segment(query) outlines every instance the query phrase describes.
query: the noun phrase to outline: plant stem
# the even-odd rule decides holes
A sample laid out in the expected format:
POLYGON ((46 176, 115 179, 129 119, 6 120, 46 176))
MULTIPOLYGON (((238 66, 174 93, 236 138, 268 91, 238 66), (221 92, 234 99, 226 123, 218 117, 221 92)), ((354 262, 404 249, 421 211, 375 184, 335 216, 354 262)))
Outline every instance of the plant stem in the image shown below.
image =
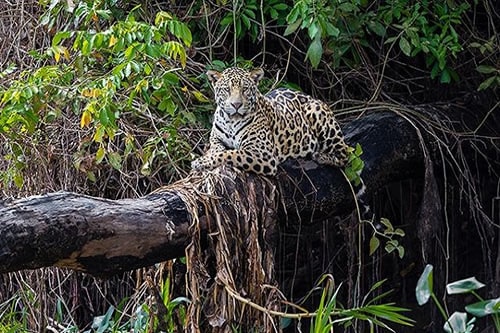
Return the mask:
POLYGON ((434 293, 432 291, 431 296, 434 302, 438 308, 441 314, 446 321, 449 317, 448 315, 442 306, 434 293))

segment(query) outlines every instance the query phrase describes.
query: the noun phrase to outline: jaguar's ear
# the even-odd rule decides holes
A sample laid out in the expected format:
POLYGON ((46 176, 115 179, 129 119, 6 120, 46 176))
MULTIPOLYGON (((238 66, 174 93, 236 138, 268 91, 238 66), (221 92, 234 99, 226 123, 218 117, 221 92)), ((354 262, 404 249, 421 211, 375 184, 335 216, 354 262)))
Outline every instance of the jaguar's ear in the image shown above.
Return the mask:
POLYGON ((250 72, 250 77, 257 83, 263 78, 264 74, 264 70, 262 68, 258 68, 250 72))
POLYGON ((213 85, 211 86, 215 86, 215 84, 220 78, 222 74, 221 73, 214 70, 208 70, 206 73, 210 82, 213 85))

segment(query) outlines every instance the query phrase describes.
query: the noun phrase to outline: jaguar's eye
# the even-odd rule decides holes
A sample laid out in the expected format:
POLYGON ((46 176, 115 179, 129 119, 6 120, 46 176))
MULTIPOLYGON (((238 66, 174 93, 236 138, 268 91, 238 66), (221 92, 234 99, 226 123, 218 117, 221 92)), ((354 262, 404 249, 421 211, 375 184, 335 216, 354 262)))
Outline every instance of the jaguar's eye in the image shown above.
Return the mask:
POLYGON ((245 84, 244 83, 241 87, 241 89, 242 93, 246 94, 250 94, 252 90, 252 89, 251 85, 245 84))

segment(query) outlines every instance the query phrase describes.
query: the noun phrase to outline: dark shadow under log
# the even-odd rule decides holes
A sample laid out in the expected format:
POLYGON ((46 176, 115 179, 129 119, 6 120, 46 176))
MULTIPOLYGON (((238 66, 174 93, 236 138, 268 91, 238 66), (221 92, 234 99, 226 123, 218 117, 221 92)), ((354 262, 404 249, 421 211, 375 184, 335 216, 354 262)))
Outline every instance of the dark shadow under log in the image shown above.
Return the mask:
MULTIPOLYGON (((98 276, 106 276, 182 256, 186 247, 191 241, 190 222, 193 214, 199 214, 201 233, 208 231, 204 222, 204 202, 197 202, 198 212, 190 211, 177 190, 179 186, 188 191, 199 192, 199 183, 184 180, 139 199, 109 200, 72 193, 60 192, 0 203, 0 273, 50 266, 65 267, 98 276)), ((204 174, 192 175, 191 179, 205 179, 212 177, 224 177, 236 192, 240 186, 246 186, 246 177, 254 182, 271 182, 278 188, 283 208, 277 216, 278 220, 299 216, 304 221, 312 221, 327 216, 345 215, 353 211, 354 203, 351 190, 342 173, 337 168, 318 165, 311 161, 293 161, 285 162, 276 178, 265 179, 251 174, 245 175, 224 167, 204 174)), ((375 112, 351 122, 343 128, 348 144, 354 145, 358 143, 363 147, 365 166, 362 176, 367 187, 367 197, 384 185, 403 179, 423 177, 423 155, 419 138, 415 128, 405 119, 392 112, 375 112)), ((215 192, 209 195, 219 195, 215 192)))

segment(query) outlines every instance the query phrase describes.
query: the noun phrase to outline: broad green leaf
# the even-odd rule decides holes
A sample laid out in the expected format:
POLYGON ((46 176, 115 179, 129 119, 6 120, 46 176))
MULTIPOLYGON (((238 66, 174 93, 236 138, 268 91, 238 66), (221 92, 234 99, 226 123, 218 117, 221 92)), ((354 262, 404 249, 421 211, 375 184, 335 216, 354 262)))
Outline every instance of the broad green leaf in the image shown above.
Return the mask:
POLYGON ((104 147, 101 146, 97 151, 95 157, 96 162, 97 164, 101 163, 105 156, 106 151, 104 147))
POLYGON ((288 9, 288 5, 284 3, 278 3, 273 6, 273 8, 276 10, 280 10, 282 11, 288 9))
POLYGON ((374 233, 371 238, 369 244, 369 255, 371 255, 377 250, 380 245, 380 241, 379 240, 374 233))
POLYGON ((464 279, 449 283, 446 287, 447 293, 451 295, 452 294, 457 294, 468 293, 474 290, 480 289, 481 288, 485 286, 486 285, 478 281, 475 277, 471 277, 471 278, 464 279))
POLYGON ((355 149, 355 155, 358 156, 362 155, 363 151, 361 145, 358 143, 357 142, 355 149))
POLYGON ((243 23, 247 30, 248 29, 249 29, 251 25, 250 20, 247 15, 242 14, 241 17, 241 19, 243 23))
POLYGON ((492 76, 484 81, 480 84, 477 90, 479 91, 484 90, 490 87, 497 78, 496 76, 492 76))
POLYGON ((400 245, 395 248, 397 249, 399 258, 402 259, 404 257, 405 251, 404 247, 400 245))
POLYGON ((111 317, 115 309, 112 305, 108 310, 105 315, 101 316, 95 317, 93 322, 92 324, 92 328, 97 329, 95 330, 99 333, 103 333, 107 330, 111 323, 111 317))
POLYGON ((399 46, 402 51, 406 56, 410 56, 411 54, 411 46, 407 39, 405 37, 401 37, 399 41, 399 46))
POLYGON ((166 72, 162 77, 164 82, 174 85, 178 84, 180 80, 178 75, 172 72, 166 72))
POLYGON ((386 227, 386 231, 391 232, 395 229, 394 228, 392 224, 388 218, 383 217, 381 218, 380 219, 380 223, 381 223, 386 227))
POLYGON ((451 81, 451 77, 449 71, 445 68, 441 74, 440 81, 442 83, 450 83, 451 81))
POLYGON ((228 13, 220 22, 220 26, 226 26, 232 24, 233 20, 233 18, 232 13, 228 13))
POLYGON ((306 59, 310 59, 311 64, 315 69, 319 65, 323 52, 321 41, 319 38, 315 38, 310 45, 307 51, 306 55, 306 59))
POLYGON ((291 34, 296 31, 302 22, 302 20, 301 19, 297 19, 292 23, 288 25, 284 33, 284 36, 287 36, 291 34))
POLYGON ((488 74, 498 71, 497 70, 495 67, 486 65, 479 65, 476 69, 479 73, 488 74))
POLYGON ((464 312, 454 312, 446 322, 443 328, 445 332, 450 333, 467 333, 471 332, 472 327, 468 327, 467 320, 467 314, 464 312))
POLYGON ((433 265, 427 264, 424 270, 417 283, 416 290, 416 298, 419 305, 422 305, 427 303, 430 297, 433 292, 433 265))
POLYGON ((355 12, 359 9, 356 6, 348 2, 342 2, 338 7, 341 11, 346 12, 355 12))
POLYGON ((385 250, 387 253, 391 253, 396 249, 397 245, 397 244, 395 245, 393 241, 388 241, 385 246, 385 250))
POLYGON ((314 21, 309 25, 308 30, 308 34, 311 40, 315 40, 321 38, 321 33, 319 25, 317 22, 318 21, 314 21))
POLYGON ((92 47, 92 46, 91 42, 87 39, 86 38, 83 42, 81 49, 81 51, 84 56, 88 56, 90 54, 92 47))
POLYGON ((147 75, 150 75, 152 72, 152 68, 150 64, 149 63, 145 63, 144 67, 143 71, 144 69, 144 73, 147 75))
POLYGON ((97 179, 94 172, 92 171, 87 171, 86 175, 89 180, 93 182, 96 182, 97 179))
POLYGON ((122 167, 122 158, 120 154, 116 152, 112 152, 108 153, 108 160, 112 167, 118 170, 120 170, 122 167))
POLYGON ((483 317, 487 315, 494 314, 500 314, 500 298, 495 298, 497 299, 492 299, 479 302, 468 305, 465 308, 467 312, 477 317, 483 317))
POLYGON ((24 183, 24 178, 22 173, 20 172, 16 172, 13 178, 15 184, 17 188, 21 189, 24 183))
POLYGON ((328 36, 337 37, 339 36, 340 32, 341 31, 330 22, 327 21, 326 24, 326 32, 328 36))
POLYGON ((52 40, 52 46, 57 46, 62 41, 60 40, 66 39, 72 36, 73 32, 69 31, 58 31, 54 36, 52 40))
POLYGON ((374 21, 369 21, 367 25, 368 28, 377 35, 381 37, 384 37, 386 34, 386 29, 380 22, 374 21))
POLYGON ((402 229, 398 228, 396 229, 395 229, 393 233, 398 236, 403 237, 405 236, 405 232, 402 229))
POLYGON ((363 166, 364 166, 364 162, 358 157, 357 157, 352 160, 351 167, 354 171, 357 171, 362 170, 363 166))
POLYGON ((95 142, 102 143, 105 133, 105 128, 100 124, 98 124, 98 125, 95 132, 93 139, 95 142))

